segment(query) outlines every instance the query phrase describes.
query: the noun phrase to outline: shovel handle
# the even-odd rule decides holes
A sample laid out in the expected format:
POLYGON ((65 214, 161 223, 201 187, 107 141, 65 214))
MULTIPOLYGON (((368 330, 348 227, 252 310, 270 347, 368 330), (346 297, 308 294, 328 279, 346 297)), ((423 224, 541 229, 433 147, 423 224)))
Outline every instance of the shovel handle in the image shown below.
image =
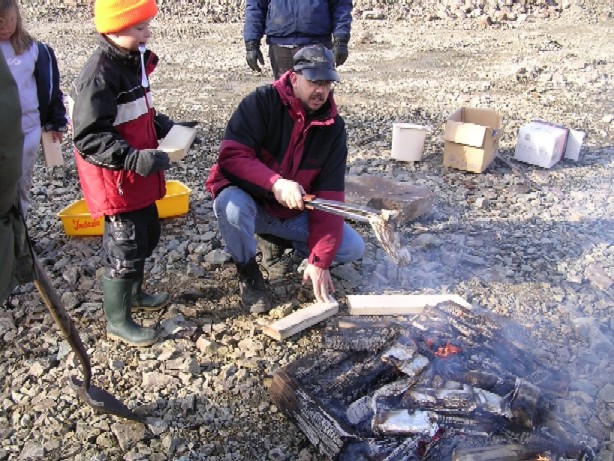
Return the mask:
POLYGON ((47 308, 51 314, 55 322, 62 332, 66 340, 81 363, 83 370, 83 382, 85 389, 89 388, 91 380, 91 366, 89 357, 72 319, 64 307, 62 302, 58 294, 54 288, 48 276, 44 270, 37 257, 33 253, 33 258, 36 275, 36 279, 34 283, 42 298, 47 308))

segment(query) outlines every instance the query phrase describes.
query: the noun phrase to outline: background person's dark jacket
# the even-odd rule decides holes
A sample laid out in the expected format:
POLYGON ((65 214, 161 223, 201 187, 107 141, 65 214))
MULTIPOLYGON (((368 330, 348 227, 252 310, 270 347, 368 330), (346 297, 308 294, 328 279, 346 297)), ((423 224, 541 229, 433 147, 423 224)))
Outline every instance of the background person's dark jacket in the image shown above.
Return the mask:
POLYGON ((277 45, 302 45, 318 43, 330 43, 333 35, 337 38, 349 41, 350 37, 352 15, 352 0, 247 0, 246 5, 243 36, 245 41, 260 41, 263 36, 267 36, 266 42, 277 45))
POLYGON ((0 304, 4 302, 18 284, 34 280, 34 269, 28 244, 25 224, 18 209, 17 182, 21 175, 21 166, 23 146, 23 134, 21 128, 21 110, 18 89, 0 48, 0 116, 0 304))
POLYGON ((45 44, 38 42, 38 58, 35 64, 35 69, 34 73, 37 85, 40 119, 43 130, 48 131, 65 131, 67 123, 66 112, 63 100, 63 94, 60 89, 60 78, 57 61, 52 48, 45 44))

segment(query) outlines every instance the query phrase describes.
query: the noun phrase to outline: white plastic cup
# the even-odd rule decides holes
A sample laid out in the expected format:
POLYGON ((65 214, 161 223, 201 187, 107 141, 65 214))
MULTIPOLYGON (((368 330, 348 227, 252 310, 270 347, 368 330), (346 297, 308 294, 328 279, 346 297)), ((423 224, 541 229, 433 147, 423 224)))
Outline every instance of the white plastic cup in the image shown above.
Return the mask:
POLYGON ((392 150, 391 155, 393 159, 404 161, 420 161, 422 158, 426 136, 431 127, 406 123, 393 123, 392 146, 392 150))

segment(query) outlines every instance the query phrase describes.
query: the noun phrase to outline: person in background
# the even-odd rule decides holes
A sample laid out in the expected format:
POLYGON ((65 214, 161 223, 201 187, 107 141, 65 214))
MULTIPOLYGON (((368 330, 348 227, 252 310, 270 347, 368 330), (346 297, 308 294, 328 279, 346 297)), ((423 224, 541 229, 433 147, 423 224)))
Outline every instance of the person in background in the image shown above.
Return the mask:
POLYGON ((108 337, 122 341, 131 346, 149 346, 156 342, 158 334, 157 329, 140 326, 132 320, 132 310, 139 308, 151 310, 164 308, 169 299, 169 293, 147 294, 142 289, 145 260, 152 254, 159 241, 161 229, 155 201, 165 197, 165 170, 170 168, 168 154, 157 149, 159 142, 170 130, 174 122, 154 109, 148 77, 158 63, 158 57, 145 47, 151 36, 150 22, 159 11, 155 0, 96 0, 94 6, 94 23, 99 34, 98 46, 80 72, 72 86, 70 96, 73 101, 72 120, 76 163, 85 200, 93 217, 105 216, 103 243, 106 263, 102 281, 104 310, 108 337))
MULTIPOLYGON (((344 121, 339 114, 331 91, 335 82, 339 81, 332 52, 322 45, 311 45, 301 49, 294 55, 293 68, 272 84, 258 88, 242 100, 228 122, 216 164, 211 169, 205 186, 214 198, 214 209, 222 238, 236 265, 243 308, 253 313, 265 313, 272 307, 268 288, 255 258, 257 246, 256 234, 263 234, 289 241, 296 252, 308 258, 302 283, 311 282, 317 302, 328 302, 334 289, 329 269, 332 262, 351 262, 363 256, 365 245, 361 236, 338 216, 321 211, 305 209, 304 194, 310 194, 318 198, 343 201, 347 154, 347 135, 344 121)), ((272 267, 264 265, 270 275, 272 267)))
POLYGON ((243 35, 246 48, 246 60, 252 70, 260 72, 264 62, 260 47, 261 38, 266 34, 266 41, 269 45, 269 57, 275 80, 292 67, 294 54, 301 48, 307 45, 320 44, 333 50, 336 66, 342 65, 348 57, 348 43, 350 39, 353 6, 351 0, 306 0, 296 1, 274 0, 247 0, 246 5, 243 35))
POLYGON ((31 201, 30 190, 41 137, 41 130, 50 131, 54 139, 61 142, 67 126, 66 111, 63 101, 63 95, 60 89, 60 79, 57 62, 52 48, 45 44, 35 40, 24 28, 17 0, 0 0, 0 46, 13 76, 18 85, 22 111, 21 125, 24 136, 22 167, 22 174, 18 184, 18 189, 21 205, 21 211, 26 217, 31 201))

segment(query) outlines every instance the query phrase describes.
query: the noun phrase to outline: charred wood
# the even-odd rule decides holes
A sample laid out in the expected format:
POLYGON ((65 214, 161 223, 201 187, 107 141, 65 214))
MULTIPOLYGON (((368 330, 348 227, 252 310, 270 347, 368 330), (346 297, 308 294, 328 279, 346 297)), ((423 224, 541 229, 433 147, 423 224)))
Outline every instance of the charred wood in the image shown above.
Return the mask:
POLYGON ((271 397, 276 406, 291 420, 300 428, 313 445, 319 449, 323 454, 332 458, 336 457, 347 442, 358 439, 349 429, 345 427, 324 408, 319 400, 304 390, 297 380, 285 372, 279 371, 274 375, 270 390, 271 397))

